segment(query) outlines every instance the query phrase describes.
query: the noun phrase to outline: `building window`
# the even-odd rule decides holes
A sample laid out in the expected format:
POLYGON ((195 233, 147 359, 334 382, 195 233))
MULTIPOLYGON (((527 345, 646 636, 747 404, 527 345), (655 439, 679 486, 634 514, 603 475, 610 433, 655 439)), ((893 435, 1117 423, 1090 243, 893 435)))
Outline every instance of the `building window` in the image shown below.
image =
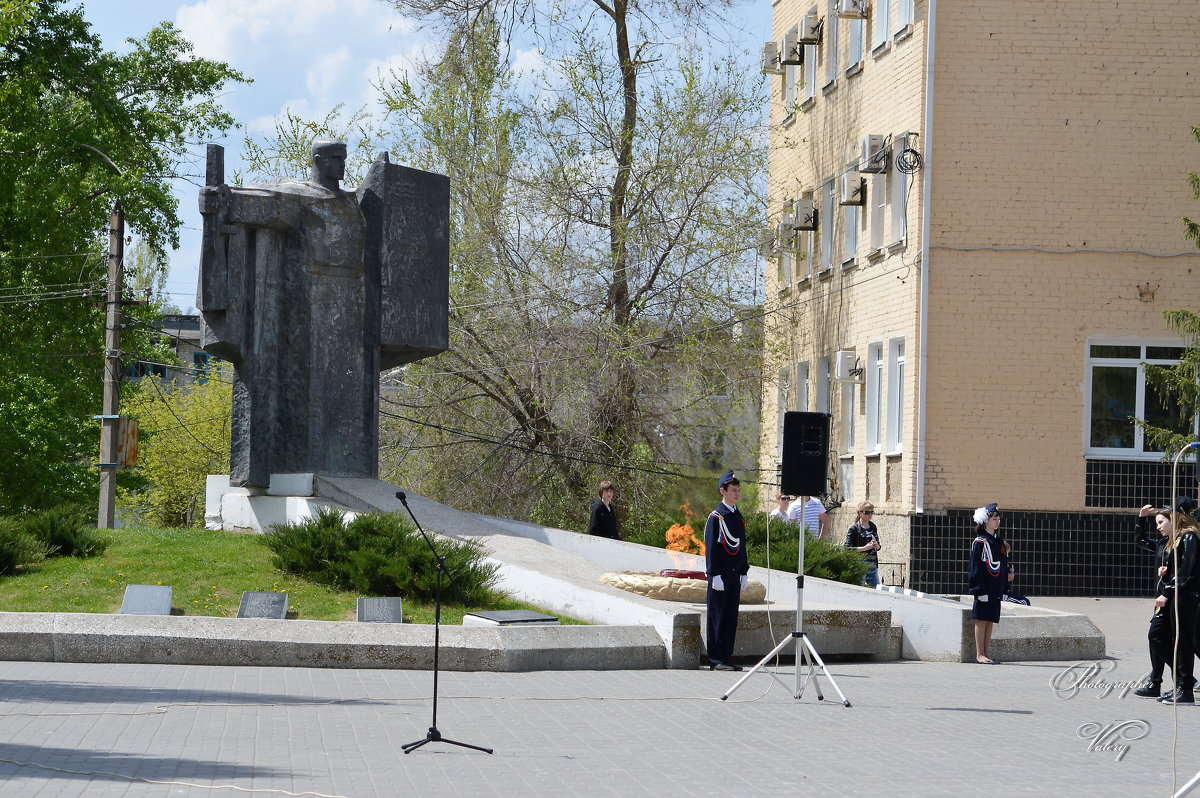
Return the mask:
POLYGON ((777 454, 781 461, 784 435, 784 419, 788 406, 790 390, 789 377, 789 371, 786 367, 779 370, 777 390, 777 454))
POLYGON ((858 245, 859 212, 860 206, 844 206, 842 248, 842 263, 847 266, 853 264, 856 257, 858 245))
POLYGON ((795 406, 798 411, 807 412, 809 403, 809 363, 807 361, 797 363, 796 368, 795 393, 795 406))
POLYGON ((866 388, 867 392, 866 405, 866 448, 868 454, 877 454, 880 450, 881 407, 880 394, 883 382, 883 366, 882 343, 873 343, 868 346, 867 359, 866 388))
POLYGON ((895 155, 907 146, 907 137, 897 140, 892 149, 891 158, 891 167, 885 176, 889 184, 891 212, 889 244, 896 244, 906 240, 907 230, 907 209, 909 182, 908 175, 895 168, 895 155))
POLYGON ((864 58, 865 44, 865 19, 856 18, 849 21, 848 32, 848 60, 847 69, 848 73, 860 68, 864 58))
POLYGON ((889 14, 890 0, 875 0, 872 11, 873 11, 871 22, 872 26, 872 48, 873 52, 887 43, 889 35, 889 14))
POLYGON ((827 87, 836 81, 838 66, 838 47, 839 19, 837 15, 837 0, 827 0, 822 49, 825 57, 825 83, 827 87))
MULTIPOLYGON (((817 69, 818 47, 814 45, 804 45, 804 83, 801 102, 802 108, 815 98, 817 82, 817 69)), ((815 15, 817 10, 814 6, 809 13, 815 15)))
POLYGON ((869 211, 870 245, 873 252, 883 249, 884 239, 887 201, 887 174, 872 174, 867 197, 869 211))
POLYGON ((214 359, 208 352, 201 351, 193 352, 193 362, 194 368, 192 375, 195 382, 200 384, 204 384, 208 381, 210 366, 210 361, 214 359))
POLYGON ((841 385, 842 403, 842 421, 841 425, 843 434, 843 453, 848 455, 853 453, 856 443, 855 384, 844 381, 841 385))
POLYGON ((790 286, 792 279, 792 273, 794 257, 790 242, 785 240, 780 242, 781 250, 778 258, 777 279, 777 288, 782 291, 790 286))
MULTIPOLYGON (((791 115, 795 111, 797 104, 797 88, 800 75, 800 67, 794 64, 785 64, 783 68, 783 99, 785 116, 791 115)), ((782 41, 779 45, 780 51, 786 57, 791 54, 786 52, 782 41)), ((789 36, 794 36, 798 34, 798 27, 794 26, 789 32, 789 36)))
POLYGON ((897 7, 897 14, 895 24, 895 32, 897 35, 913 24, 915 15, 914 10, 915 0, 898 0, 897 7))
POLYGON ((902 431, 904 420, 905 345, 903 337, 889 341, 887 424, 886 428, 887 450, 889 454, 902 452, 902 431))
POLYGON ((834 256, 833 233, 833 225, 835 201, 835 182, 831 179, 822 183, 821 196, 821 204, 819 220, 820 240, 820 268, 822 272, 832 266, 834 256))
POLYGON ((831 359, 828 355, 818 359, 816 395, 816 412, 825 413, 830 413, 830 398, 832 382, 831 359))
POLYGON ((1157 459, 1162 453, 1152 448, 1134 419, 1142 419, 1154 426, 1172 429, 1181 435, 1196 430, 1196 419, 1180 421, 1180 405, 1174 397, 1162 395, 1146 383, 1144 364, 1170 366, 1178 362, 1183 352, 1183 343, 1177 340, 1135 340, 1089 339, 1086 364, 1087 408, 1087 437, 1085 441, 1085 454, 1128 459, 1157 459))

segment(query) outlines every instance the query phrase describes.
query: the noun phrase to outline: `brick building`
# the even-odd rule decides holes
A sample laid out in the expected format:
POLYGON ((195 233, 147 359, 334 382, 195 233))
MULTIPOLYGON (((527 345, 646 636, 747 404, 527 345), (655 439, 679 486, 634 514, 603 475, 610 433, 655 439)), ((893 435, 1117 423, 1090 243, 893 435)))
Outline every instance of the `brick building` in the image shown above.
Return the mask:
MULTIPOLYGON (((762 468, 778 467, 784 410, 822 411, 832 414, 830 490, 836 532, 853 521, 853 503, 874 501, 884 545, 881 571, 886 580, 940 593, 964 590, 971 508, 996 500, 1005 511, 1004 530, 1014 546, 1020 591, 1030 594, 1143 595, 1150 587, 1147 561, 1130 547, 1133 507, 1167 499, 1172 481, 1161 452, 1148 451, 1132 418, 1161 416, 1164 403, 1145 387, 1141 362, 1173 362, 1184 344, 1163 324, 1163 309, 1200 306, 1200 252, 1183 237, 1180 216, 1200 214, 1186 175, 1200 166, 1192 125, 1200 124, 1200 70, 1193 55, 1200 24, 1195 5, 1179 0, 1078 3, 1037 0, 777 0, 774 10, 774 43, 762 55, 772 85, 769 210, 776 232, 768 261, 762 468)), ((1189 492, 1197 490, 1193 464, 1181 472, 1189 492)))

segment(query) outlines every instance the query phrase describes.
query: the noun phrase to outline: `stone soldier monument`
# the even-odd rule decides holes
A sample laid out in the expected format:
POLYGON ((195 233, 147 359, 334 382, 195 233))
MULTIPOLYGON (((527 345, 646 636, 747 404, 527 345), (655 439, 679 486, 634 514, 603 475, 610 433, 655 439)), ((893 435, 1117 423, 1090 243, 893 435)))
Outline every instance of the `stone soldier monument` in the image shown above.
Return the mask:
POLYGON ((202 349, 235 364, 230 485, 267 487, 272 473, 300 473, 375 478, 378 474, 379 372, 445 351, 448 347, 449 247, 449 178, 393 164, 381 153, 356 193, 340 189, 347 152, 345 143, 321 139, 312 144, 312 168, 309 181, 281 180, 265 186, 233 187, 224 184, 223 148, 209 144, 206 183, 199 195, 204 228, 197 304, 203 315, 202 349))

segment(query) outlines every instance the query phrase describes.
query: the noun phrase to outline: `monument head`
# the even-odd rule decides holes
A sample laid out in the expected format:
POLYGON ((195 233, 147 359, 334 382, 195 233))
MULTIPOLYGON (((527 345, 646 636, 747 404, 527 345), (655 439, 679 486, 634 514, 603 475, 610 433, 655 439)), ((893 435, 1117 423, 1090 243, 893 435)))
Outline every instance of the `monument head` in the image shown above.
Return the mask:
POLYGON ((331 189, 338 189, 338 182, 344 178, 347 155, 347 146, 344 142, 327 138, 317 138, 311 145, 312 166, 311 171, 311 180, 331 189))

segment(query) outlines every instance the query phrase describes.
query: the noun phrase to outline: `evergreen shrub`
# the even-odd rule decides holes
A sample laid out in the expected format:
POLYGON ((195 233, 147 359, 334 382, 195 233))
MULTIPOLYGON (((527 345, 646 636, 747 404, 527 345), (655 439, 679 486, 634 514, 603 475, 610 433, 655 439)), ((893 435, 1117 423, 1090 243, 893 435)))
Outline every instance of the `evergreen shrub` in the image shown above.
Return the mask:
POLYGON ((20 520, 19 525, 25 532, 46 546, 49 551, 57 556, 71 556, 86 558, 103 554, 111 541, 94 527, 93 521, 95 509, 78 504, 63 504, 28 516, 20 520))
POLYGON ((18 567, 34 564, 45 559, 50 552, 49 547, 23 529, 20 522, 13 518, 0 517, 0 575, 14 574, 18 567))
MULTIPOLYGON (((425 541, 412 523, 392 513, 375 512, 359 515, 347 524, 340 510, 322 507, 313 518, 302 522, 273 525, 264 537, 277 568, 341 589, 357 591, 367 595, 398 596, 415 600, 433 600, 436 594, 437 564, 425 541)), ((484 562, 485 552, 477 544, 443 539, 434 541, 468 606, 486 604, 494 598, 497 566, 484 562)), ((458 594, 444 577, 442 596, 444 603, 457 602, 458 594)))

